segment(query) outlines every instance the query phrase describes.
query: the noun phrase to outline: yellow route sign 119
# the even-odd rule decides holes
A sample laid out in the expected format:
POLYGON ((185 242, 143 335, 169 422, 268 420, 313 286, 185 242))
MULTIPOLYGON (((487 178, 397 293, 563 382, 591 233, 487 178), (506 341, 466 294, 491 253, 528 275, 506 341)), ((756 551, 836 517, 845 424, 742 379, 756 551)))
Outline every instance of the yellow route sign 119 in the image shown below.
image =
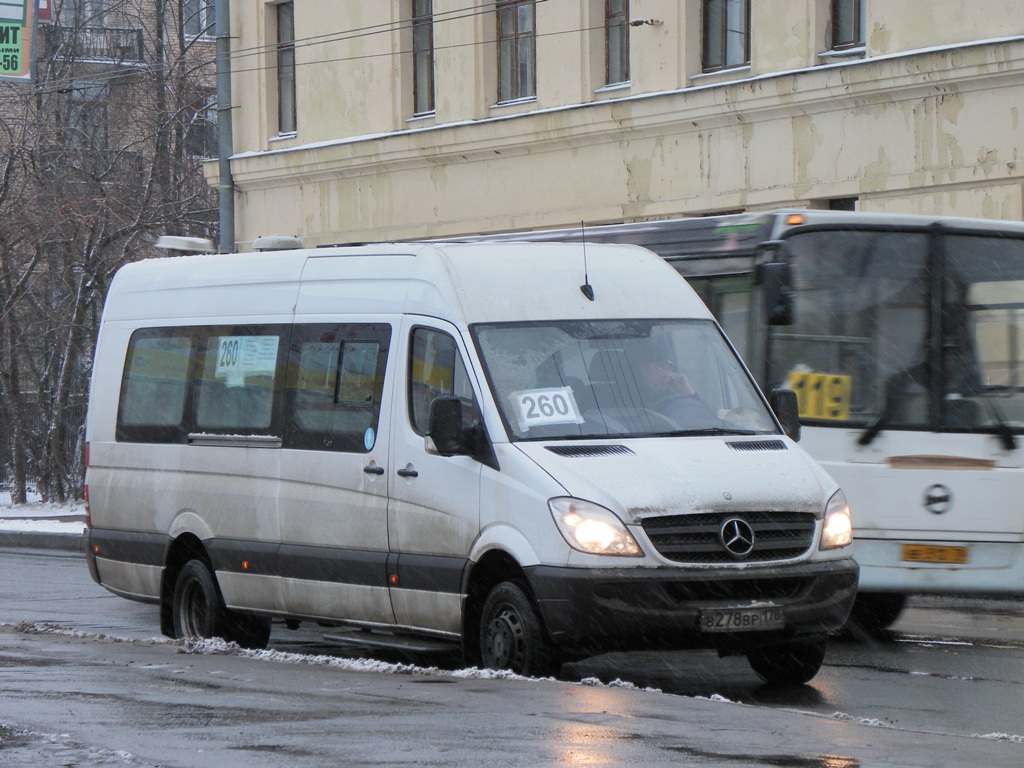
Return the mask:
POLYGON ((800 417, 810 419, 844 420, 848 418, 852 383, 851 377, 846 375, 792 371, 788 375, 788 385, 797 395, 800 417))

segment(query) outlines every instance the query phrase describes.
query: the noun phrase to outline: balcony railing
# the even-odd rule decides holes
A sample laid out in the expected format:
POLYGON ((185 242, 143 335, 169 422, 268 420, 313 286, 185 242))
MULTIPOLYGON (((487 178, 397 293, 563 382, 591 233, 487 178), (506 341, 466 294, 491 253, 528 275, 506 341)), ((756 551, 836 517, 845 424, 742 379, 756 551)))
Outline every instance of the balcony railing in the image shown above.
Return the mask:
POLYGON ((69 27, 49 25, 39 27, 44 30, 47 58, 53 57, 81 61, 127 64, 143 63, 144 59, 143 37, 142 30, 100 27, 69 27))

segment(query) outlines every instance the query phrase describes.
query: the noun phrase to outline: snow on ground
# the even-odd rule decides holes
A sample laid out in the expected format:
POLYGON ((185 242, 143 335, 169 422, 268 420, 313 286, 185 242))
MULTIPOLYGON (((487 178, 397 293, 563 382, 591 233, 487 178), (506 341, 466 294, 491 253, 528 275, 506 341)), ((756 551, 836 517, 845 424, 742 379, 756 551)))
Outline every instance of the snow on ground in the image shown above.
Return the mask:
POLYGON ((0 489, 0 532, 22 532, 67 533, 78 534, 82 533, 85 510, 83 503, 75 503, 60 505, 43 503, 36 494, 30 494, 29 504, 13 506, 9 492, 0 489))

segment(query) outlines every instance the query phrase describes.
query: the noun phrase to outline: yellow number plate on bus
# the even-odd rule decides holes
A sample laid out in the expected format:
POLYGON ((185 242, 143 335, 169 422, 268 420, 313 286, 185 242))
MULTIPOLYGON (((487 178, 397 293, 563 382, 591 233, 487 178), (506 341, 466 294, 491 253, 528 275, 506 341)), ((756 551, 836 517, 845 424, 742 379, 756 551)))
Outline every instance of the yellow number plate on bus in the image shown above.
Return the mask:
POLYGON ((793 371, 788 374, 788 385, 797 395, 800 418, 839 420, 846 420, 849 416, 852 381, 851 376, 823 373, 810 373, 793 371))
POLYGON ((902 547, 901 560, 908 562, 935 563, 950 564, 967 564, 968 547, 907 544, 902 547))

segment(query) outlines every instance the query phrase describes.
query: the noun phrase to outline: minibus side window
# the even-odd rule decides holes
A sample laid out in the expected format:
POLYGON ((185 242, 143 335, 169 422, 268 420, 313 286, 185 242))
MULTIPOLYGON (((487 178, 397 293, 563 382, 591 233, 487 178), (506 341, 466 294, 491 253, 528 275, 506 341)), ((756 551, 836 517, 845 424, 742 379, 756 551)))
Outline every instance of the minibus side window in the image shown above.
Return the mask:
POLYGON ((170 328, 166 329, 140 329, 133 334, 129 342, 122 382, 117 423, 117 440, 129 442, 184 442, 187 429, 184 423, 192 358, 194 347, 194 335, 190 329, 170 328))
POLYGON ((429 412, 432 401, 439 396, 456 396, 463 402, 463 424, 468 427, 476 417, 477 411, 475 399, 465 366, 454 340, 449 334, 426 328, 415 328, 412 333, 409 385, 409 408, 411 422, 416 432, 425 436, 429 427, 429 412))
POLYGON ((199 356, 195 386, 194 431, 201 432, 241 434, 280 434, 279 424, 275 423, 276 407, 283 377, 280 351, 283 329, 268 327, 234 326, 208 329, 199 356))
POLYGON ((376 442, 391 328, 386 324, 296 325, 291 347, 284 446, 289 448, 366 453, 376 442))

